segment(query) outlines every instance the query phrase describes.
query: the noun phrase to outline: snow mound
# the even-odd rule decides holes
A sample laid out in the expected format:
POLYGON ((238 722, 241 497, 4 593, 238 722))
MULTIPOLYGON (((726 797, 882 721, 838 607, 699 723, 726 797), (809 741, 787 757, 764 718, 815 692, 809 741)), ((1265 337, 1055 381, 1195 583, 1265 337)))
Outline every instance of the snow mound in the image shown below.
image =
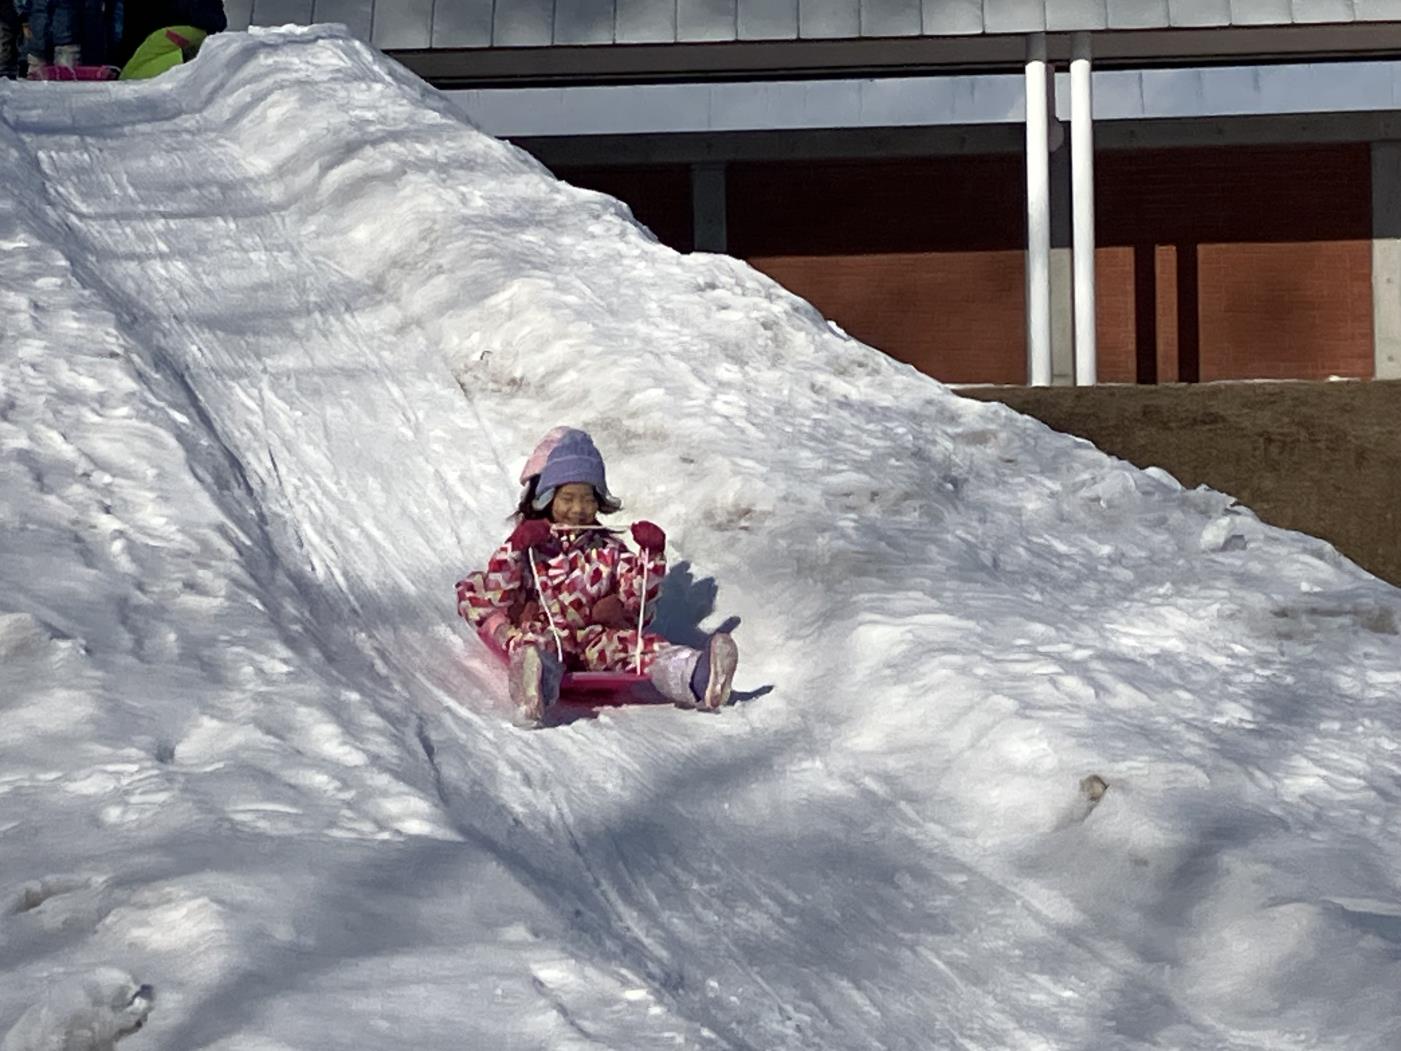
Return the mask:
POLYGON ((58 982, 47 992, 43 1000, 27 1010, 0 1043, 0 1051, 114 1051, 117 1042, 141 1030, 154 1004, 154 992, 149 985, 139 985, 127 974, 114 968, 100 968, 88 974, 58 982))
POLYGON ((0 855, 2 1025, 29 1009, 53 977, 120 963, 161 989, 161 1012, 123 1047, 499 1046, 509 1033, 529 1047, 1377 1047, 1396 1031, 1401 858, 1393 802, 1401 774, 1401 597, 1315 540, 1266 527, 1227 497, 1135 469, 1001 407, 968 401, 836 331, 811 308, 736 260, 667 250, 614 200, 562 184, 522 152, 475 131, 442 97, 337 27, 216 35, 195 63, 146 84, 0 85, 0 147, 13 192, 0 202, 0 527, 0 834, 26 849, 0 855), (740 704, 716 717, 669 710, 613 712, 531 735, 510 726, 497 670, 454 623, 452 582, 505 535, 518 466, 539 434, 561 422, 592 431, 630 516, 663 524, 673 556, 661 623, 681 642, 737 618, 740 704))

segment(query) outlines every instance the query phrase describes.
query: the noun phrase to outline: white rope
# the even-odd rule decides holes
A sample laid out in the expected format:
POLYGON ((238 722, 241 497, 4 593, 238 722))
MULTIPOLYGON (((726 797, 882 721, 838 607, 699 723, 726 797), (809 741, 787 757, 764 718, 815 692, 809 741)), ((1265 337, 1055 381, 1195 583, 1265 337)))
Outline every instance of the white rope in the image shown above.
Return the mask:
MULTIPOLYGON (((642 675, 641 667, 643 652, 643 634, 646 606, 648 578, 648 565, 644 548, 640 557, 641 571, 641 585, 637 631, 637 641, 635 655, 635 674, 642 675)), ((533 548, 527 550, 536 591, 553 635, 558 656, 563 661, 562 639, 541 586, 533 548)), ((602 525, 567 526, 562 525, 552 525, 552 531, 575 531, 598 530, 613 532, 620 532, 602 525)))
POLYGON ((528 548, 528 555, 536 590, 540 600, 541 607, 544 611, 552 634, 554 638, 558 657, 563 663, 563 652, 561 635, 556 626, 545 595, 541 586, 533 548, 528 548))
POLYGON ((642 585, 639 602, 639 608, 635 665, 636 675, 642 675, 641 667, 643 640, 643 629, 646 606, 648 573, 648 567, 645 548, 641 558, 641 575, 642 585))
POLYGON ((568 525, 552 524, 552 530, 556 532, 573 532, 596 531, 618 534, 623 530, 601 524, 577 525, 568 525))

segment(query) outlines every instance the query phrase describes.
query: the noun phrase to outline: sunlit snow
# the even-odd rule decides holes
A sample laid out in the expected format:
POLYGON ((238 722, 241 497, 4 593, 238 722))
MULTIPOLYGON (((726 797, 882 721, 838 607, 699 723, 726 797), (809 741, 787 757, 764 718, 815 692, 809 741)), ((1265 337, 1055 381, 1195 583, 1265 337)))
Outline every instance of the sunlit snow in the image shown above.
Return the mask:
POLYGON ((154 986, 154 1010, 120 1051, 531 1048, 1390 1048, 1401 1030, 1401 596, 1315 540, 1269 528, 1225 496, 1136 469, 998 406, 969 401, 829 327, 815 311, 739 261, 661 247, 615 200, 564 185, 519 150, 474 131, 444 98, 339 28, 214 36, 196 62, 149 83, 0 85, 0 915, 0 1030, 6 1051, 32 1051, 63 1007, 154 986), (519 467, 539 435, 563 422, 593 433, 625 512, 667 529, 672 563, 660 625, 680 642, 738 618, 738 703, 714 716, 662 707, 615 710, 532 733, 512 726, 500 671, 455 617, 453 583, 507 535, 519 467), (1096 806, 1080 782, 1094 774, 1109 784, 1096 806))

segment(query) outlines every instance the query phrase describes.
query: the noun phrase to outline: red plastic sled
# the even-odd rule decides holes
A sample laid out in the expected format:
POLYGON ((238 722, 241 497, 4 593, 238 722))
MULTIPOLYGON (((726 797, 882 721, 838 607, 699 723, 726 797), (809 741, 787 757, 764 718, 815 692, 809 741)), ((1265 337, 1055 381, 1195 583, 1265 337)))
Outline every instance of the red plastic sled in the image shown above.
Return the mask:
MULTIPOLYGON (((639 704, 666 703, 655 690, 647 676, 628 672, 566 671, 561 682, 559 703, 599 707, 639 704)), ((479 637, 491 653, 505 665, 508 660, 506 652, 484 633, 479 632, 479 637)))

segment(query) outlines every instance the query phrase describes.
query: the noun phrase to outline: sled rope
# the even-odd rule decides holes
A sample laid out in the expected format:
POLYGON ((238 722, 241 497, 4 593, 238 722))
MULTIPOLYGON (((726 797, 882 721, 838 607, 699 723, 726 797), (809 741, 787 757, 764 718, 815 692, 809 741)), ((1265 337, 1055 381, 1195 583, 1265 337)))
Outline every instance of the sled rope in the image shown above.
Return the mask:
MULTIPOLYGON (((635 652, 635 674, 642 676, 643 632, 645 619, 648 581, 648 565, 645 557, 638 560, 641 567, 641 589, 639 595, 639 609, 637 629, 637 640, 635 652)), ((534 548, 529 548, 527 552, 536 592, 540 600, 540 604, 545 613, 560 661, 564 659, 561 634, 556 626, 549 604, 540 585, 538 570, 536 566, 534 548)), ((608 532, 618 532, 602 525, 570 526, 551 526, 554 531, 577 531, 598 530, 608 532)))
POLYGON ((639 607, 635 661, 635 670, 639 677, 642 673, 641 666, 642 662, 643 632, 647 595, 648 573, 647 559, 644 557, 639 560, 641 564, 641 589, 639 597, 639 607))
POLYGON ((529 548, 528 556, 537 595, 539 596, 541 607, 545 612, 555 644, 558 657, 562 665, 564 658, 561 635, 555 624, 548 602, 540 585, 538 571, 535 561, 534 548, 529 548))

